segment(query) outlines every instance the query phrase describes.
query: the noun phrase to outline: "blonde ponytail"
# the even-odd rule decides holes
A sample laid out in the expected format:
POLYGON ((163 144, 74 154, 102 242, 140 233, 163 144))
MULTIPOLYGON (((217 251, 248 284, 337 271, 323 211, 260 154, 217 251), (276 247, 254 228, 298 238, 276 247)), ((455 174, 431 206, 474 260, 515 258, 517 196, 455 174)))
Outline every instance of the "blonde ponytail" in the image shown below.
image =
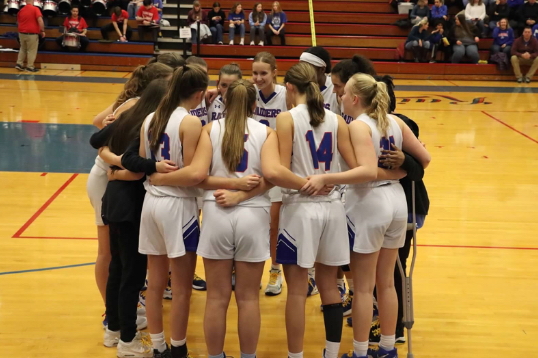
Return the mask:
POLYGON ((240 79, 233 82, 226 93, 226 104, 225 131, 223 137, 221 148, 221 155, 223 161, 230 172, 235 172, 242 160, 244 153, 245 131, 247 118, 252 116, 253 112, 253 107, 256 101, 256 91, 254 85, 248 81, 240 79))
POLYGON ((390 99, 387 90, 387 85, 383 82, 377 82, 372 76, 365 74, 356 74, 351 78, 351 82, 350 86, 352 94, 356 95, 360 98, 366 114, 377 122, 377 127, 382 134, 385 135, 390 125, 388 117, 390 103, 390 99))

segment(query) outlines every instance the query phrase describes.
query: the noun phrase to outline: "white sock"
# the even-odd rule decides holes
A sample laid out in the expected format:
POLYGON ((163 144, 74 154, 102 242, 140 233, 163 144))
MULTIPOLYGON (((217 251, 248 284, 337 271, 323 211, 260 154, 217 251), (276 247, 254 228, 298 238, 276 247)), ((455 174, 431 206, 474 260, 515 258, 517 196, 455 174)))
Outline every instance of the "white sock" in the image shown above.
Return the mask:
POLYGON ((345 286, 345 281, 342 277, 342 279, 337 278, 336 282, 338 287, 340 288, 344 288, 345 286))
POLYGON ((338 358, 338 355, 340 346, 340 342, 334 342, 326 341, 325 352, 325 357, 323 358, 338 358))
POLYGON ((368 351, 368 346, 369 342, 368 341, 360 342, 353 340, 353 346, 354 352, 357 357, 366 356, 368 351))
POLYGON ((303 358, 303 352, 298 353, 294 353, 288 352, 288 358, 303 358))
POLYGON ((394 349, 395 345, 395 335, 387 336, 381 334, 379 346, 387 351, 390 351, 394 349))
POLYGON ((246 354, 242 352, 241 353, 241 358, 256 358, 256 353, 250 354, 246 354))
POLYGON ((309 278, 315 278, 315 268, 309 268, 308 270, 308 274, 309 278))
POLYGON ((353 279, 347 279, 347 280, 349 291, 353 292, 354 290, 353 279))
POLYGON ((150 338, 151 338, 153 344, 153 348, 157 350, 161 353, 165 351, 167 347, 166 345, 164 331, 158 334, 150 334, 150 338))
POLYGON ((171 345, 175 347, 179 347, 185 345, 186 343, 186 338, 182 339, 184 340, 175 340, 171 339, 171 345))
POLYGON ((221 353, 217 355, 208 355, 208 358, 224 358, 224 353, 221 353))
POLYGON ((281 265, 279 264, 272 264, 271 266, 271 270, 273 270, 280 271, 281 269, 281 265))

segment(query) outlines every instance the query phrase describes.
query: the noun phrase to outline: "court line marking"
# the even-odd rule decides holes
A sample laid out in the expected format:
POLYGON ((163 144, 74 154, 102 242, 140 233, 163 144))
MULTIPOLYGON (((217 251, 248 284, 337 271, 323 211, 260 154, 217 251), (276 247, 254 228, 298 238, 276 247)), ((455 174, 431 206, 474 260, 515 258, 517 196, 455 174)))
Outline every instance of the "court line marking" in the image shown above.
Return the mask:
POLYGON ((78 175, 78 173, 75 173, 41 206, 23 226, 11 237, 14 238, 20 238, 23 232, 40 216, 43 212, 61 193, 78 175))
POLYGON ((52 270, 71 268, 95 265, 95 262, 91 262, 87 263, 77 264, 63 266, 49 267, 45 268, 33 269, 14 271, 12 271, 0 272, 0 276, 3 275, 17 274, 24 273, 36 272, 52 270))
POLYGON ((510 125, 499 119, 493 116, 485 111, 481 111, 482 113, 496 121, 502 124, 508 128, 516 132, 530 140, 538 144, 538 140, 537 140, 522 132, 518 130, 510 125))

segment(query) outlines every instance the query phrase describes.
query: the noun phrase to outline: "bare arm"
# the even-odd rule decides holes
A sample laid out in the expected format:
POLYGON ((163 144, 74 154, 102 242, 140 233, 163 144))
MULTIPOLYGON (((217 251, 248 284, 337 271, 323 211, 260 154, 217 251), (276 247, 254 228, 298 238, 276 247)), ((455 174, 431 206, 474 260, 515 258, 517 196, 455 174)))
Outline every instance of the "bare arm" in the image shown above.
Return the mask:
POLYGON ((39 17, 37 20, 38 23, 40 28, 40 31, 43 32, 45 31, 44 22, 42 17, 39 17))
POLYGON ((127 32, 128 22, 126 18, 123 23, 123 36, 126 36, 127 32))
MULTIPOLYGON (((113 21, 112 23, 115 30, 120 37, 122 37, 123 36, 120 30, 116 21, 113 21)), ((125 21, 124 22, 125 24, 125 21)), ((124 27, 125 29, 125 26, 124 27)))
POLYGON ((340 154, 343 158, 349 168, 353 168, 357 167, 357 162, 351 141, 349 129, 348 125, 345 121, 341 116, 337 116, 338 120, 338 130, 337 134, 338 142, 338 150, 340 154))
POLYGON ((122 168, 121 160, 122 156, 118 156, 110 151, 109 147, 105 146, 100 148, 98 153, 101 158, 104 161, 108 164, 122 168))
POLYGON ((104 128, 103 127, 103 121, 108 115, 113 113, 113 108, 114 104, 112 104, 109 106, 104 110, 100 113, 94 117, 93 121, 93 125, 100 129, 104 128))
POLYGON ((112 171, 109 169, 108 173, 108 177, 109 181, 117 180, 126 181, 136 181, 141 179, 146 175, 143 173, 134 173, 128 170, 120 170, 112 171))

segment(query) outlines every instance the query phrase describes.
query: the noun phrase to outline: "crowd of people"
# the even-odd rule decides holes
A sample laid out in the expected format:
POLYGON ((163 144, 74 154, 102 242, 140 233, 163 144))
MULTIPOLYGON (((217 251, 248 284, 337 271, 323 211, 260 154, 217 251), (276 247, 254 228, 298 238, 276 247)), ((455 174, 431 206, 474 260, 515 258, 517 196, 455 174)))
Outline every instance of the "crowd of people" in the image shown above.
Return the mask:
POLYGON ((402 289, 394 287, 396 258, 399 254, 405 266, 411 238, 411 180, 417 183, 416 227, 422 227, 430 204, 422 180, 431 157, 418 138, 418 126, 411 119, 395 113, 394 85, 390 76, 378 77, 370 60, 357 55, 332 67, 329 53, 323 47, 312 47, 303 52, 298 63, 288 70, 281 84, 277 84, 277 61, 271 53, 259 52, 252 63, 252 80, 246 81, 238 64, 223 65, 216 90, 208 90, 209 80, 205 60, 191 56, 186 60, 175 54, 161 54, 134 72, 115 102, 94 118, 93 124, 99 128, 89 142, 100 152, 88 179, 88 194, 94 208, 99 240, 96 278, 106 309, 104 347, 117 347, 117 357, 191 357, 186 340, 190 299, 198 254, 203 260, 208 289, 203 324, 209 358, 224 358, 227 311, 233 289, 238 307, 238 333, 242 358, 255 358, 261 325, 259 290, 265 261, 271 258, 270 278, 265 293, 270 297, 282 293, 282 268, 287 283, 286 326, 289 358, 302 358, 305 329, 305 306, 307 297, 320 292, 326 336, 323 358, 338 358, 344 317, 350 315, 354 336, 352 353, 343 357, 397 357, 396 343, 405 342, 401 317, 402 289), (162 297, 172 298, 170 346, 163 335, 162 297), (148 326, 150 339, 138 330, 148 326), (379 344, 378 350, 369 350, 369 343, 379 344), (199 223, 200 208, 204 219, 199 223))
POLYGON ((409 15, 413 26, 405 43, 405 49, 413 52, 414 62, 437 62, 436 55, 439 50, 443 50, 445 62, 460 63, 466 59, 472 63, 477 64, 480 59, 478 49, 478 43, 484 38, 489 37, 493 38, 493 43, 490 49, 490 62, 498 64, 500 69, 506 69, 512 63, 517 81, 529 83, 535 72, 538 63, 535 45, 538 34, 538 4, 536 0, 520 1, 497 0, 493 1, 474 0, 466 1, 460 4, 454 1, 449 1, 447 7, 442 0, 435 0, 431 9, 426 0, 418 0, 409 15), (531 67, 526 75, 522 75, 519 69, 519 64, 527 65, 531 67), (449 15, 448 6, 456 7, 453 17, 449 15), (518 49, 514 48, 515 41, 519 44, 518 49))

